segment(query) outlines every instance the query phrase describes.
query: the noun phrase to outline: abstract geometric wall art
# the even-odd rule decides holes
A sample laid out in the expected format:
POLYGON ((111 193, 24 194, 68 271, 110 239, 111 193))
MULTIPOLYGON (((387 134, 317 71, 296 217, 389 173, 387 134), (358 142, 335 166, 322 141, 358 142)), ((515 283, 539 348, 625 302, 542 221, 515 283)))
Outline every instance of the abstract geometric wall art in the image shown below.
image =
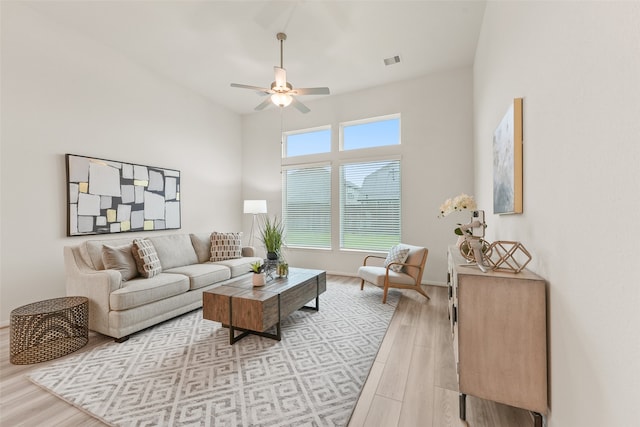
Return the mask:
POLYGON ((493 202, 495 214, 510 214, 523 212, 523 131, 522 98, 515 98, 512 104, 496 129, 493 138, 493 202))
POLYGON ((177 229, 181 228, 180 183, 180 172, 176 170, 94 158, 70 154, 66 154, 68 205, 67 236, 117 233, 137 231, 177 229))

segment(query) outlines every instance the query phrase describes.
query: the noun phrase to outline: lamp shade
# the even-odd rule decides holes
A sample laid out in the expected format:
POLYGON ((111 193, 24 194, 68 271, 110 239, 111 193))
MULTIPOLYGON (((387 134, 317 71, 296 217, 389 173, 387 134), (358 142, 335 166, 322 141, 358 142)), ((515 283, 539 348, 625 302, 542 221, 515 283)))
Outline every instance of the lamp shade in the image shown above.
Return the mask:
POLYGON ((266 200, 244 200, 244 213, 256 214, 261 213, 267 213, 267 207, 266 200))
POLYGON ((292 100, 292 96, 286 93, 275 93, 271 95, 271 101, 276 105, 280 107, 286 107, 291 104, 292 100))

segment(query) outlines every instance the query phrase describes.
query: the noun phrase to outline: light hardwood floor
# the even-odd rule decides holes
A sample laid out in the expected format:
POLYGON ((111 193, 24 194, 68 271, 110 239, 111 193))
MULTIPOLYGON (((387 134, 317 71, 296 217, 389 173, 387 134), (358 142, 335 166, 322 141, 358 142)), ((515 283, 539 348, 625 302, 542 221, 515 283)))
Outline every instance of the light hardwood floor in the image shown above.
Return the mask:
MULTIPOLYGON (((397 426, 428 427, 470 426, 477 427, 528 427, 534 425, 527 411, 467 396, 467 423, 458 419, 458 396, 451 337, 448 327, 446 287, 425 286, 425 290, 431 297, 430 302, 414 291, 404 291, 350 421, 349 427, 393 427, 397 426)), ((0 328, 0 335, 0 426, 105 426, 101 422, 31 383, 24 375, 53 361, 32 365, 12 365, 9 361, 9 328, 0 328)), ((89 343, 81 351, 85 351, 112 339, 91 332, 89 343)), ((359 280, 340 276, 329 276, 327 281, 338 281, 359 286, 359 280)), ((363 292, 379 292, 382 299, 382 290, 367 284, 363 292)))

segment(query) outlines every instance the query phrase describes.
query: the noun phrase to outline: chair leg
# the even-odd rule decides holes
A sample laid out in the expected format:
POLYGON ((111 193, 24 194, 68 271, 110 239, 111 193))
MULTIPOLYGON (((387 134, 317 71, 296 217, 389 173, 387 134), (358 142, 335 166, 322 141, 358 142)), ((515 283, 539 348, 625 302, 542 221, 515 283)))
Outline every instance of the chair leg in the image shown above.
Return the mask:
POLYGON ((383 304, 386 304, 387 297, 389 286, 388 288, 388 283, 385 283, 383 293, 383 301, 382 299, 383 304))
POLYGON ((364 286, 364 284, 365 280, 363 279, 361 279, 361 290, 363 290, 364 286))
POLYGON ((420 285, 417 285, 415 289, 418 292, 424 296, 429 300, 430 300, 430 298, 426 292, 424 291, 420 285))

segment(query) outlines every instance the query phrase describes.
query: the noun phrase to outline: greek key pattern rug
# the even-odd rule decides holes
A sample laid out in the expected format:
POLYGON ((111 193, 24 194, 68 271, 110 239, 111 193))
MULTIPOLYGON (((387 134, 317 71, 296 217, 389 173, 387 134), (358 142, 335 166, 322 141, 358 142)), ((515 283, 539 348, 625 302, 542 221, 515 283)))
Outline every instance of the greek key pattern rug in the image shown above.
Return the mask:
POLYGON ((296 311, 282 322, 282 342, 251 335, 230 346, 227 330, 218 323, 202 319, 202 310, 197 310, 134 335, 125 343, 110 342, 83 353, 79 353, 29 374, 31 381, 111 426, 346 426, 396 307, 400 294, 391 290, 386 305, 381 303, 382 289, 366 286, 363 292, 353 281, 346 285, 339 280, 328 280, 327 290, 320 298, 320 311, 296 311))

